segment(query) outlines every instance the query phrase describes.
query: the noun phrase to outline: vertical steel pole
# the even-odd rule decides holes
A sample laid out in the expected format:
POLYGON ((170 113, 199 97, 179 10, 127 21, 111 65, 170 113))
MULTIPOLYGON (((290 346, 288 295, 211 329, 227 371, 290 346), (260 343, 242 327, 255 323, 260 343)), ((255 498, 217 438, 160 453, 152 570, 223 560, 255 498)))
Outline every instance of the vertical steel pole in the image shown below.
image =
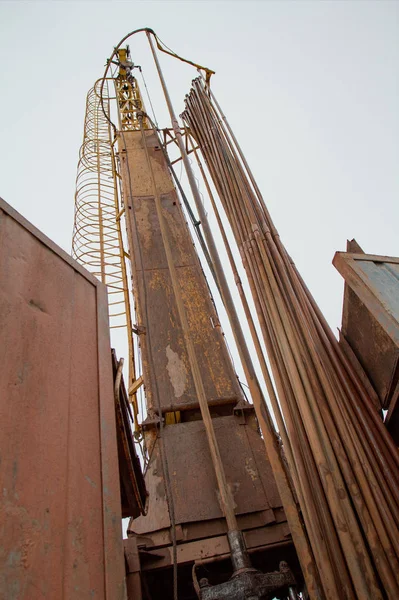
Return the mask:
MULTIPOLYGON (((260 423, 267 452, 281 497, 298 553, 301 557, 301 563, 306 574, 306 580, 313 597, 317 598, 321 597, 318 583, 312 571, 311 566, 313 561, 307 539, 300 520, 297 507, 288 480, 287 475, 282 465, 270 417, 266 416, 266 404, 253 364, 240 322, 235 307, 205 210, 203 206, 191 164, 188 157, 180 127, 175 114, 171 100, 150 33, 146 32, 148 38, 168 108, 173 128, 180 151, 200 220, 202 225, 210 256, 212 260, 226 310, 232 329, 258 419, 260 423)), ((233 554, 232 540, 229 539, 231 549, 233 554)))

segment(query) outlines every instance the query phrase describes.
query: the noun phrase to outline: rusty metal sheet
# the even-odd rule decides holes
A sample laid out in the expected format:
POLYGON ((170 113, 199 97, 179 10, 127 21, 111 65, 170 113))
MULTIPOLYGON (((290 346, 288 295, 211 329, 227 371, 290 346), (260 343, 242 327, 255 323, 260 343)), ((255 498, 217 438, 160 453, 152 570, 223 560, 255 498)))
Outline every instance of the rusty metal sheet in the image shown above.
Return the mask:
MULTIPOLYGON (((178 564, 190 563, 198 560, 205 561, 211 559, 229 558, 230 554, 228 542, 226 535, 222 535, 208 539, 203 539, 177 545, 177 560, 178 564)), ((244 533, 245 542, 249 552, 260 549, 264 550, 269 546, 282 546, 291 540, 290 532, 287 524, 283 523, 270 527, 263 527, 244 533)), ((168 567, 173 564, 172 548, 155 549, 151 558, 151 548, 148 552, 148 561, 143 560, 142 569, 144 571, 168 567)), ((141 555, 145 556, 143 550, 141 555)))
POLYGON ((399 346, 399 304, 397 291, 399 279, 399 258, 373 255, 337 252, 334 257, 333 264, 344 278, 346 282, 355 293, 394 342, 399 346))
POLYGON ((0 460, 0 477, 2 492, 0 499, 0 597, 9 600, 31 600, 35 598, 102 599, 122 600, 125 596, 124 570, 112 371, 109 337, 106 288, 0 199, 0 460))
MULTIPOLYGON (((364 254, 355 242, 354 248, 355 252, 336 253, 333 263, 345 279, 344 302, 342 325, 343 347, 348 344, 373 386, 378 396, 381 408, 389 411, 385 421, 397 444, 399 440, 399 413, 398 409, 399 387, 399 258, 364 254)), ((348 243, 348 249, 351 251, 354 241, 348 243)))
POLYGON ((342 325, 342 333, 349 344, 372 383, 379 397, 381 408, 385 408, 389 394, 392 374, 396 367, 398 355, 394 343, 365 305, 349 287, 345 292, 347 310, 342 325))
POLYGON ((126 566, 126 575, 127 595, 129 600, 142 600, 141 570, 140 560, 139 555, 136 538, 135 537, 124 540, 124 550, 126 566))
MULTIPOLYGON (((222 512, 217 500, 217 484, 209 453, 203 421, 181 424, 175 431, 171 428, 165 430, 165 445, 167 449, 176 518, 179 523, 210 519, 222 517, 222 512)), ((237 416, 213 418, 214 427, 227 480, 233 493, 236 515, 270 509, 267 495, 252 445, 257 442, 262 446, 262 439, 257 435, 258 440, 249 438, 250 425, 241 425, 237 416)), ((262 466, 266 463, 263 448, 262 466)), ((270 480, 267 487, 274 487, 270 480)))
MULTIPOLYGON (((115 398, 115 406, 116 416, 118 456, 120 480, 122 514, 122 518, 135 517, 144 512, 147 499, 147 493, 143 473, 137 453, 132 431, 133 415, 132 416, 127 393, 122 374, 118 393, 115 398)), ((115 380, 118 368, 118 362, 115 350, 113 348, 112 352, 113 374, 115 380)))
MULTIPOLYGON (((129 242, 134 268, 133 278, 139 325, 145 327, 140 336, 143 359, 143 371, 148 405, 150 409, 158 404, 157 395, 163 412, 189 409, 198 405, 179 317, 177 311, 160 230, 150 177, 140 131, 125 132, 120 142, 120 153, 125 197, 127 201, 127 221, 129 242)), ((201 266, 162 152, 153 131, 147 131, 150 158, 161 199, 173 255, 187 313, 191 335, 195 346, 206 394, 210 402, 237 402, 241 397, 241 391, 238 385, 201 266)))
MULTIPOLYGON (((202 522, 221 518, 222 514, 217 498, 217 485, 208 447, 203 422, 195 421, 166 427, 163 432, 163 437, 168 460, 176 523, 202 522)), ((217 439, 228 482, 233 492, 237 516, 262 511, 263 522, 273 522, 275 518, 272 508, 282 506, 271 472, 270 466, 265 458, 263 442, 256 430, 256 422, 251 414, 244 425, 237 416, 219 417, 213 420, 217 439)), ((167 508, 160 457, 156 446, 146 479, 149 486, 149 504, 148 515, 144 518, 140 517, 130 524, 131 531, 142 534, 168 527, 170 523, 167 508)))
POLYGON ((344 303, 342 332, 371 381, 380 399, 382 408, 389 408, 391 401, 396 389, 398 376, 399 340, 399 259, 358 253, 343 253, 339 252, 335 255, 333 263, 345 279, 344 303))

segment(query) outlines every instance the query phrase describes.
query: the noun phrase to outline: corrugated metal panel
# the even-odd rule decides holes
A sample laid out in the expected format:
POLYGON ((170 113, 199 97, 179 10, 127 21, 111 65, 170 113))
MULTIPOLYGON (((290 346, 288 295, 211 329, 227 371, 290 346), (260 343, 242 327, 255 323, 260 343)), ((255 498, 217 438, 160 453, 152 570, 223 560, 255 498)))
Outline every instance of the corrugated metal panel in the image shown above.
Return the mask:
POLYGON ((123 550, 121 535, 120 495, 115 428, 115 419, 106 291, 101 284, 0 199, 0 452, 1 456, 0 477, 2 491, 0 502, 0 597, 15 600, 42 598, 55 599, 121 599, 125 597, 123 550))

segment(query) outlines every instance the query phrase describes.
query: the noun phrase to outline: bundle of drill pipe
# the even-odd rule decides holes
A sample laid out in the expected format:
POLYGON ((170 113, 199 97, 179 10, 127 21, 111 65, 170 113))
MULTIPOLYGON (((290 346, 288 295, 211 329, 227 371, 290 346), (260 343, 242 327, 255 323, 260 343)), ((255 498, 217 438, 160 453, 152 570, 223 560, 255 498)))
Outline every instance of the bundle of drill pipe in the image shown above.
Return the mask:
POLYGON ((399 599, 399 532, 399 454, 377 411, 375 397, 348 361, 282 243, 244 156, 213 94, 202 79, 196 79, 185 101, 184 121, 201 151, 241 254, 270 364, 278 398, 271 399, 292 481, 295 489, 314 560, 314 568, 320 582, 321 595, 328 599, 399 599))

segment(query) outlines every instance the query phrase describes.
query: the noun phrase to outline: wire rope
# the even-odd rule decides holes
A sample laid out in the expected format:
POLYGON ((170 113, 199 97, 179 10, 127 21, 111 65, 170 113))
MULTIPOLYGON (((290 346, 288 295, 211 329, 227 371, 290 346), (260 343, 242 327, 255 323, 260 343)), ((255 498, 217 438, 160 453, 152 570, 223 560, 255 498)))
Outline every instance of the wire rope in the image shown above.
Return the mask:
POLYGON ((139 69, 143 82, 146 92, 147 97, 149 102, 156 127, 157 130, 159 130, 158 122, 156 118, 155 112, 149 91, 145 80, 143 71, 141 67, 139 67, 139 69))

